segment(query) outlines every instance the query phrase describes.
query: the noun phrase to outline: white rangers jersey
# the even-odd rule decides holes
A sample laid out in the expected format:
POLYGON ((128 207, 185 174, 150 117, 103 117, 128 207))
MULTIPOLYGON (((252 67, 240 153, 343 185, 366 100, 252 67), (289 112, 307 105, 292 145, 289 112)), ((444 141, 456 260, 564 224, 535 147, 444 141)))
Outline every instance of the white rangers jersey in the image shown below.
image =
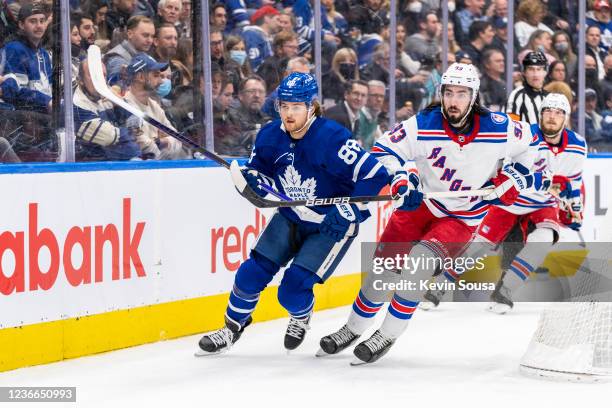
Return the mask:
MULTIPOLYGON (((410 161, 414 161, 420 178, 422 191, 427 192, 453 191, 479 189, 496 174, 503 164, 518 162, 528 168, 532 168, 537 154, 539 139, 532 134, 528 123, 512 121, 505 113, 488 113, 484 115, 475 114, 473 128, 469 134, 456 134, 443 116, 440 107, 433 107, 425 110, 399 124, 391 131, 386 133, 380 138, 372 149, 372 153, 385 165, 391 175, 410 161)), ((461 219, 468 225, 478 225, 491 205, 480 197, 471 197, 467 196, 459 198, 426 199, 425 202, 431 212, 438 217, 453 217, 461 219)))
MULTIPOLYGON (((561 175, 569 178, 572 189, 571 197, 581 197, 582 179, 582 173, 587 149, 585 139, 569 129, 564 130, 561 137, 561 144, 557 146, 551 146, 545 140, 538 125, 531 125, 531 131, 539 138, 538 155, 530 171, 535 172, 549 171, 553 175, 561 175)), ((520 215, 529 213, 545 207, 557 207, 557 200, 547 192, 535 191, 529 191, 521 194, 514 204, 503 208, 511 213, 520 215)))

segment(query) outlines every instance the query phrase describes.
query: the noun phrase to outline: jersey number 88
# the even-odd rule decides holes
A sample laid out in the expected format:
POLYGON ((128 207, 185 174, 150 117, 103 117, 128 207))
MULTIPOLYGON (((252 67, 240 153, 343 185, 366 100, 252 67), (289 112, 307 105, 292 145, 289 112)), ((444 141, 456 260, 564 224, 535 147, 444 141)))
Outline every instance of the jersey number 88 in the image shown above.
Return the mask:
POLYGON ((357 141, 352 139, 348 139, 338 152, 338 157, 344 161, 348 165, 352 165, 358 157, 358 153, 360 149, 360 147, 357 141))

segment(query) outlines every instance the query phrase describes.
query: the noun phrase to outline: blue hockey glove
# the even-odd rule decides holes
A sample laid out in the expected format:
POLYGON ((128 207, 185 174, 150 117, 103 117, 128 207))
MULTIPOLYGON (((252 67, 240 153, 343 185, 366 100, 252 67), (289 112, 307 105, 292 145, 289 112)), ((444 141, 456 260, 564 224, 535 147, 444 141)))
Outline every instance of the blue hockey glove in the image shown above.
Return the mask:
POLYGON ((418 189, 420 181, 417 175, 411 172, 409 175, 406 171, 403 170, 396 172, 391 182, 391 194, 394 199, 393 204, 394 208, 405 211, 414 211, 420 206, 423 200, 423 193, 418 189))
POLYGON ((262 197, 268 194, 265 190, 260 187, 260 184, 264 184, 273 187, 273 180, 268 177, 257 171, 252 169, 245 168, 241 170, 241 171, 249 187, 262 197))
POLYGON ((355 204, 337 204, 328 212, 319 226, 319 232, 329 237, 338 242, 345 237, 351 225, 362 221, 361 213, 355 204))

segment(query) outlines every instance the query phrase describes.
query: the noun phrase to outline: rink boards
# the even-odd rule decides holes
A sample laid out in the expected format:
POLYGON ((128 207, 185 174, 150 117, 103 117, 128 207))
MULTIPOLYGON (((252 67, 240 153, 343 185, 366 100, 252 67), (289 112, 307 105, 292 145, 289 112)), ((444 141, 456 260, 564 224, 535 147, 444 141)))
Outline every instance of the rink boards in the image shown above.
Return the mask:
MULTIPOLYGON (((0 371, 76 357, 207 331, 221 326, 227 298, 236 270, 272 213, 256 209, 235 192, 227 171, 206 161, 182 162, 100 163, 3 166, 0 170, 4 196, 0 205, 3 216, 0 231, 0 371)), ((376 242, 391 212, 388 204, 371 204, 372 217, 363 224, 358 238, 328 283, 316 286, 317 310, 351 303, 359 287, 360 255, 359 242, 376 242)), ((602 232, 597 229, 610 197, 609 170, 612 166, 612 155, 588 159, 584 178, 587 190, 586 218, 583 233, 586 240, 594 240, 602 232)), ((273 284, 263 295, 254 316, 256 322, 286 316, 276 300, 276 288, 273 284)))

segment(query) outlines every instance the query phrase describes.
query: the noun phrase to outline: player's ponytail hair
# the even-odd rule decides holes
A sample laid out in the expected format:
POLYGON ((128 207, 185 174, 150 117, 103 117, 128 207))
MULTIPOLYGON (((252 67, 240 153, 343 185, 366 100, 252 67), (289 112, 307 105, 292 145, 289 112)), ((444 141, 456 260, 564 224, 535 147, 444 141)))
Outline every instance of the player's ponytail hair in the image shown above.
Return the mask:
POLYGON ((322 115, 322 109, 321 105, 318 100, 314 100, 312 103, 313 109, 313 115, 317 117, 323 116, 322 115))

